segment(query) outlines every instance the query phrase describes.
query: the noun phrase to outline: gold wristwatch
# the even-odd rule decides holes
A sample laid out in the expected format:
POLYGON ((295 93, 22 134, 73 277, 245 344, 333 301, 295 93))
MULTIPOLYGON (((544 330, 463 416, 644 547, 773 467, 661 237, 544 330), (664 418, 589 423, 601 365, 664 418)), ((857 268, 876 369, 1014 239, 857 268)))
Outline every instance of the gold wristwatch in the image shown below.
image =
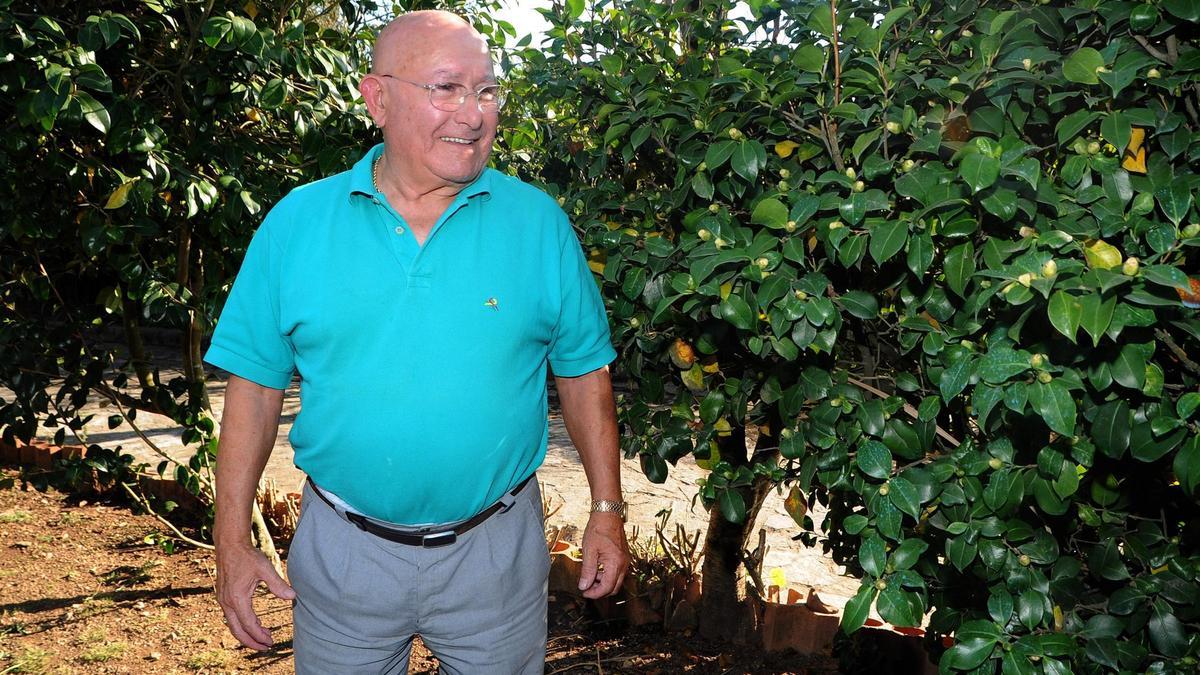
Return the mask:
POLYGON ((591 503, 591 513, 599 513, 604 512, 617 514, 623 521, 626 519, 627 509, 627 503, 623 501, 603 500, 593 500, 591 503))

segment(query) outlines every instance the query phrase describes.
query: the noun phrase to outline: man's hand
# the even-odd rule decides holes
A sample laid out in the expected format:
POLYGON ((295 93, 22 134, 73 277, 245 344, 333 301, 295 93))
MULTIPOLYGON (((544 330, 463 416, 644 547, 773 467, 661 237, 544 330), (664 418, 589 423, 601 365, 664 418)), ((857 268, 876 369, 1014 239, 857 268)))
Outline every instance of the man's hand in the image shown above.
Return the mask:
POLYGON ((216 592, 230 631, 243 645, 259 651, 267 650, 274 644, 270 631, 263 626, 252 605, 252 597, 258 584, 264 582, 272 594, 288 601, 295 597, 295 593, 289 584, 282 579, 262 552, 247 544, 218 546, 216 554, 217 562, 216 592))
POLYGON ((579 588, 587 599, 596 599, 613 595, 621 589, 629 562, 629 556, 623 521, 617 514, 602 512, 591 514, 583 538, 582 546, 583 556, 579 588))

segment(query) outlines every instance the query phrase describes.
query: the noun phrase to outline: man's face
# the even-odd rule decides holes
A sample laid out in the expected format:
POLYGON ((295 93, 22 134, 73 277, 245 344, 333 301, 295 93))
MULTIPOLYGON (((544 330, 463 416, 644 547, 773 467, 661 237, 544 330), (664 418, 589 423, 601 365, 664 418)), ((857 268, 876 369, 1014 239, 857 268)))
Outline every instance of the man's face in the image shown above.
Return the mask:
POLYGON ((474 180, 486 166, 497 130, 498 111, 480 112, 475 95, 469 95, 456 112, 444 111, 432 106, 428 90, 397 78, 421 84, 440 85, 451 83, 463 85, 473 92, 485 85, 495 83, 492 61, 485 42, 470 28, 437 26, 413 31, 406 36, 413 38, 399 50, 401 62, 379 64, 376 72, 391 74, 396 78, 380 78, 389 102, 383 131, 386 142, 397 149, 401 175, 419 184, 429 183, 450 186, 462 186, 474 180))

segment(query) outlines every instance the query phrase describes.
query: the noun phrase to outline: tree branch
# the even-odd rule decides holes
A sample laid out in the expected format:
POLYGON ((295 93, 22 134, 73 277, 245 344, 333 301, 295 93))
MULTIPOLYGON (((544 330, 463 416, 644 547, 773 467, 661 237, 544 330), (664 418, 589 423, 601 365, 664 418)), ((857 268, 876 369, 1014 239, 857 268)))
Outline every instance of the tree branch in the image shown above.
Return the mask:
MULTIPOLYGON (((887 398, 889 394, 853 377, 848 377, 847 381, 851 384, 880 398, 887 398)), ((935 433, 956 448, 961 445, 961 442, 948 432, 939 426, 935 425, 935 433)), ((903 410, 914 419, 919 419, 919 415, 917 409, 906 401, 903 405, 903 410)))

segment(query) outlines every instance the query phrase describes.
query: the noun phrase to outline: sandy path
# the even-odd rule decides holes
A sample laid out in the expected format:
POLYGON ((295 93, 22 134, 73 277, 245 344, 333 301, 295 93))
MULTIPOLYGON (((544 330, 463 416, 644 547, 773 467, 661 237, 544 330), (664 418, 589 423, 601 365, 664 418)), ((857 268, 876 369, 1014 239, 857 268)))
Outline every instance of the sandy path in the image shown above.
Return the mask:
MULTIPOLYGON (((828 605, 841 606, 857 591, 858 580, 841 574, 842 570, 818 548, 809 548, 790 538, 800 532, 783 507, 783 496, 773 491, 756 521, 756 530, 765 529, 768 549, 763 568, 764 576, 777 567, 782 569, 792 587, 810 586, 828 605)), ((643 475, 637 460, 622 460, 622 484, 630 507, 627 532, 640 538, 652 537, 660 511, 671 508, 669 532, 674 532, 674 523, 682 523, 689 532, 704 531, 708 515, 699 504, 692 506, 696 480, 706 474, 688 457, 680 461, 663 484, 650 483, 643 475)), ((550 437, 546 460, 538 473, 544 492, 558 508, 549 523, 564 528, 567 539, 577 541, 580 534, 573 530, 585 524, 590 497, 579 457, 568 436, 558 411, 552 409, 549 421, 550 437)), ((266 467, 265 478, 273 480, 282 492, 298 492, 305 475, 292 464, 292 449, 286 437, 300 405, 298 387, 295 382, 285 395, 282 419, 274 451, 266 467)), ((85 428, 86 442, 117 446, 156 467, 161 458, 144 443, 127 423, 111 430, 107 426, 108 416, 114 411, 93 402, 95 416, 85 428)), ((137 417, 138 426, 154 444, 175 458, 185 460, 192 454, 181 444, 179 428, 164 417, 144 414, 137 417)), ((209 387, 210 400, 218 417, 224 408, 225 380, 212 378, 209 387)), ((823 511, 813 513, 819 524, 823 511)), ((11 397, 11 392, 0 391, 0 396, 11 397)), ((163 373, 164 381, 174 374, 163 373)))

